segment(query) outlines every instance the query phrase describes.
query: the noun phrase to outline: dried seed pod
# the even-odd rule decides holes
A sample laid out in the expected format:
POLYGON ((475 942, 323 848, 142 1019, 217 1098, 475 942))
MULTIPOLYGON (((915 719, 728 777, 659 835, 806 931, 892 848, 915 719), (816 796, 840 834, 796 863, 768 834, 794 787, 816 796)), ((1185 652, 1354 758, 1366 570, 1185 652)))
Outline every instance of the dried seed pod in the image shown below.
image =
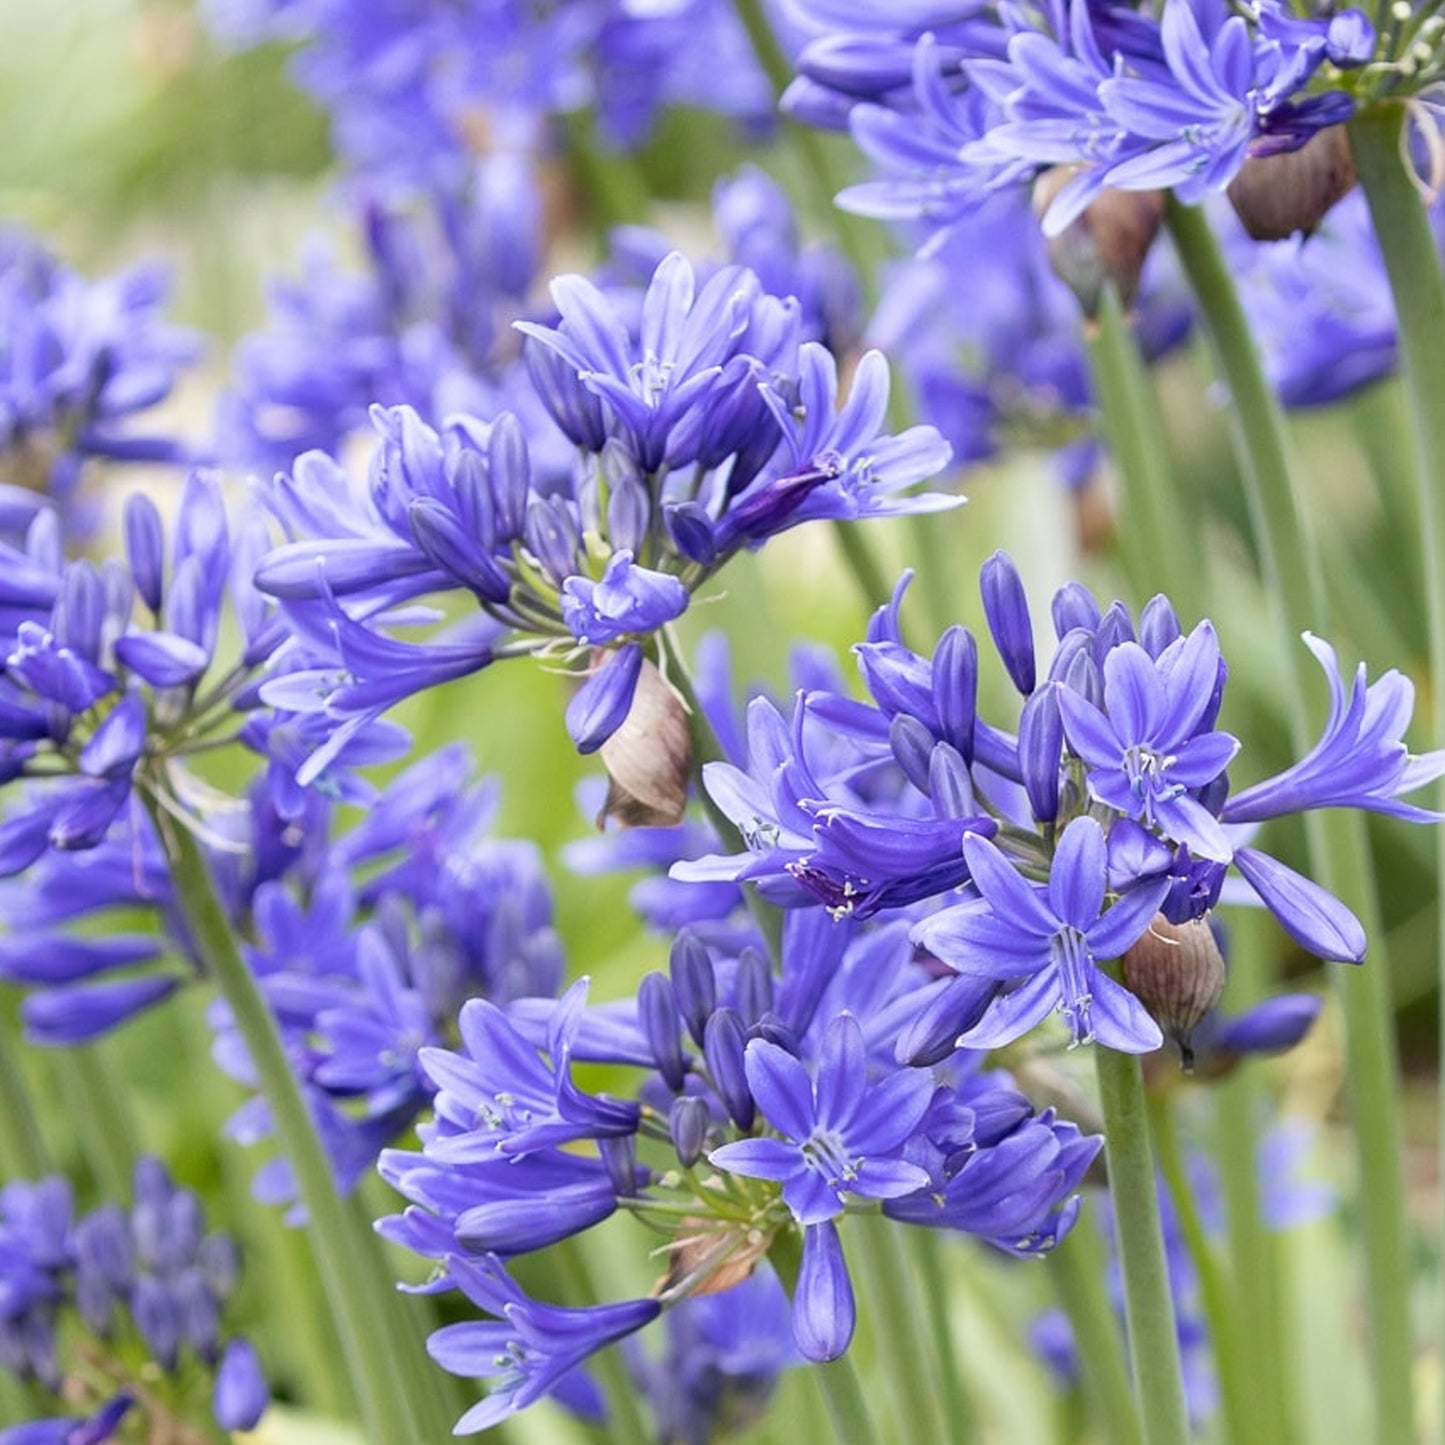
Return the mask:
MULTIPOLYGON (((1055 273, 1072 289, 1088 319, 1099 316, 1106 286, 1112 286, 1124 310, 1133 305, 1143 265, 1164 217, 1165 197, 1162 191, 1130 191, 1104 190, 1065 231, 1048 239, 1048 254, 1055 273)), ((1064 166, 1044 171, 1036 180, 1032 196, 1035 214, 1042 217, 1059 192, 1075 176, 1078 168, 1064 166)))
POLYGON ((1180 1050, 1183 1072, 1192 1072, 1194 1060, 1191 1041, 1194 1029, 1219 999, 1227 976, 1224 961, 1208 923, 1200 918, 1176 926, 1160 912, 1142 937, 1122 955, 1123 981, 1180 1050))
POLYGON ((1226 191, 1239 219, 1251 237, 1259 241, 1282 240, 1297 232, 1312 233, 1332 206, 1351 190, 1358 179, 1344 126, 1334 125, 1317 132, 1298 150, 1270 156, 1250 157, 1226 191))
POLYGON ((669 826, 680 822, 684 814, 691 761, 691 742, 683 702, 650 660, 644 660, 628 715, 598 751, 610 779, 607 798, 598 820, 599 827, 610 816, 626 826, 669 826))

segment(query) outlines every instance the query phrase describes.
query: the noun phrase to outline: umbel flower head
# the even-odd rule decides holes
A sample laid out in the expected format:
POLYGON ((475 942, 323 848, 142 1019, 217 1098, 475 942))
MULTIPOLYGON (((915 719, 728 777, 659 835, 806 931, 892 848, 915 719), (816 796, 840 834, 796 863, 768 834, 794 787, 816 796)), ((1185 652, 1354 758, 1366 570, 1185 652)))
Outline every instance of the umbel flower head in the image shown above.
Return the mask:
POLYGON ((1016 1256, 1047 1252, 1069 1228, 1078 1206, 1073 1193, 1100 1144, 1030 1105, 1005 1075, 979 1072, 979 1057, 945 1043, 917 1063, 914 1021, 938 995, 938 982, 918 963, 904 925, 837 924, 816 910, 790 914, 776 962, 757 936, 734 951, 687 930, 675 939, 668 972, 648 975, 634 1000, 590 1007, 583 982, 559 999, 467 1004, 461 1015, 463 1050, 423 1049, 419 1064, 437 1086, 435 1123, 421 1128, 421 1150, 385 1152, 381 1172, 411 1203, 401 1216, 381 1222, 384 1235, 438 1264, 430 1289, 458 1287, 496 1321, 452 1326, 433 1339, 434 1357, 456 1373, 499 1377, 495 1390, 458 1428, 482 1428, 553 1388, 590 1353, 696 1298, 739 1289, 770 1252, 789 1259, 792 1339, 804 1359, 831 1360, 849 1347, 857 1309, 844 1250, 850 1212, 882 1208, 901 1223, 969 1232, 1016 1256), (669 1265, 650 1298, 569 1311, 524 1297, 502 1263, 593 1228, 621 1208, 661 1234, 669 1265), (641 1073, 634 1098, 587 1093, 572 1076, 576 1064, 599 1062, 641 1073))
POLYGON ((575 471, 562 490, 535 481, 527 434, 509 412, 489 422, 458 415, 436 430, 405 406, 373 414, 382 441, 362 494, 330 458, 308 452, 276 486, 272 507, 292 539, 263 560, 257 585, 280 601, 299 638, 262 696, 291 710, 305 710, 332 729, 332 739, 302 771, 303 779, 327 764, 340 743, 405 696, 521 652, 588 664, 590 676, 567 716, 574 740, 584 752, 599 748, 627 717, 652 634, 683 613, 692 595, 736 553, 804 521, 892 515, 955 505, 957 497, 903 495, 947 464, 949 448, 931 427, 887 435, 888 368, 876 353, 862 358, 841 401, 836 364, 820 343, 798 341, 798 304, 768 295, 752 271, 726 266, 699 287, 689 263, 676 253, 661 261, 642 299, 636 335, 604 293, 579 275, 554 282, 557 326, 526 325, 528 361, 542 405, 579 450, 575 471), (393 624, 417 619, 416 599, 447 590, 470 592, 480 614, 428 641, 414 644, 392 636, 393 624))
MULTIPOLYGON (((1351 805, 1427 823, 1440 818, 1401 797, 1445 772, 1445 751, 1413 758, 1403 740, 1413 701, 1413 687, 1395 672, 1369 684, 1362 668, 1347 698, 1332 649, 1307 637, 1334 690, 1331 717, 1318 744, 1297 765, 1230 798, 1228 770, 1241 742, 1217 727, 1228 672, 1208 621, 1185 634, 1165 598, 1154 598, 1135 623, 1119 602, 1105 610, 1077 583, 1061 588, 1052 605, 1058 647, 1045 668, 1036 658, 1027 601, 1012 563, 997 553, 984 568, 985 614, 998 651, 1023 700, 1015 733, 995 727, 977 714, 977 648, 964 628, 949 629, 930 659, 901 642, 897 593, 857 650, 871 706, 824 691, 800 693, 790 725, 766 700, 752 704, 748 764, 708 763, 705 785, 749 845, 745 854, 677 863, 673 877, 703 881, 754 881, 791 906, 822 903, 835 917, 873 915, 935 901, 935 910, 913 925, 913 939, 939 964, 997 991, 981 1012, 961 995, 960 1041, 981 1048, 1009 1043, 1057 1008, 1075 1044, 1094 1040, 1136 1053, 1157 1049, 1163 1034, 1136 997, 1097 965, 1126 954, 1161 913, 1171 926, 1206 918, 1232 866, 1299 944, 1323 958, 1359 962, 1366 952, 1363 930, 1344 904, 1281 862, 1244 841, 1243 825, 1318 807, 1351 805)), ((1158 1014, 1172 1033, 1188 1032, 1171 1006, 1158 1014)))

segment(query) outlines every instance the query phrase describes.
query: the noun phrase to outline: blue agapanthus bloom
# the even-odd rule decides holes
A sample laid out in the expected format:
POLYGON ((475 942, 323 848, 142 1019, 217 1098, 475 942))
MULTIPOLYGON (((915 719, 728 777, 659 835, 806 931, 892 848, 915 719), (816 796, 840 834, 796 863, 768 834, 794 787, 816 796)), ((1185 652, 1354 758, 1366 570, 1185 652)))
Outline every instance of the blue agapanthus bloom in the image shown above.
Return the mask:
POLYGON ((1030 181, 1046 169, 1066 166, 1068 178, 1049 205, 1044 229, 1060 232, 1105 190, 1173 189, 1189 203, 1228 186, 1249 160, 1297 149, 1319 133, 1348 119, 1356 103, 1338 76, 1372 59, 1375 33, 1362 12, 1302 20, 1271 4, 1240 15, 1218 0, 1168 0, 1157 17, 1131 6, 1056 0, 1038 10, 958 5, 903 9, 881 23, 852 7, 802 3, 822 33, 798 57, 802 85, 791 98, 809 116, 842 115, 864 149, 890 177, 849 192, 844 202, 879 215, 917 215, 944 227, 965 216, 996 189, 1030 181))
POLYGON ((700 287, 689 264, 676 253, 662 261, 645 293, 635 336, 604 292, 579 275, 554 282, 558 326, 527 325, 529 361, 542 403, 581 454, 569 485, 558 491, 538 484, 522 424, 507 412, 489 423, 458 416, 436 431, 407 406, 374 413, 382 441, 363 494, 329 458, 307 453, 273 493, 273 508, 292 539, 263 561, 257 584, 281 601, 298 637, 261 695, 277 706, 326 719, 334 738, 303 774, 329 763, 333 749, 404 696, 524 651, 587 664, 590 680, 567 716, 574 739, 585 752, 600 747, 628 715, 651 634, 681 614, 691 596, 737 551, 808 520, 884 516, 952 506, 956 497, 904 494, 947 464, 948 446, 931 427, 886 434, 887 368, 880 355, 864 356, 841 402, 835 362, 821 344, 798 341, 797 305, 766 294, 754 274, 736 266, 717 271, 700 287), (412 644, 391 636, 390 625, 419 616, 404 604, 447 589, 471 592, 481 614, 429 642, 412 644))
MULTIPOLYGON (((1073 1222, 1072 1196, 1100 1143, 1032 1107, 1003 1075, 981 1073, 973 1055, 916 1023, 939 993, 939 980, 918 962, 905 925, 836 924, 817 911, 795 911, 785 923, 780 960, 771 958, 761 937, 730 951, 686 930, 674 941, 668 972, 649 974, 632 1001, 585 1007, 581 983, 561 999, 468 1004, 462 1013, 463 1051, 425 1049, 419 1061, 438 1087, 435 1122, 421 1127, 421 1149, 383 1154, 382 1173, 411 1203, 403 1215, 382 1222, 383 1233, 439 1266, 427 1290, 458 1286, 491 1313, 502 1313, 500 1260, 544 1249, 626 1209, 667 1240, 667 1269, 644 1313, 634 1302, 576 1316, 576 1342, 611 1340, 694 1297, 738 1287, 775 1243, 802 1255, 790 1309, 792 1338, 803 1358, 829 1360, 847 1349, 857 1309, 843 1249, 849 1212, 883 1206, 901 1222, 968 1232, 1018 1256, 1047 1251, 1073 1222), (584 1092, 572 1072, 587 1062, 643 1073, 634 1098, 584 1092)), ((571 1320, 537 1312, 537 1331, 552 1320, 554 1344, 544 1351, 527 1322, 534 1306, 514 1299, 510 1325, 450 1326, 433 1351, 475 1374, 482 1342, 510 1360, 499 1393, 462 1422, 476 1428, 548 1390, 581 1355, 570 1352, 571 1320)))
POLYGON ((0 1368, 33 1387, 36 1399, 95 1412, 85 1419, 51 1417, 0 1433, 0 1438, 28 1444, 101 1445, 132 1409, 161 1429, 175 1409, 191 1407, 198 1386, 210 1391, 214 1419, 223 1430, 251 1430, 265 1413, 270 1394, 255 1348, 224 1328, 223 1312, 239 1281, 239 1255, 229 1235, 207 1231, 200 1199, 193 1191, 177 1186, 161 1162, 146 1155, 136 1162, 131 1208, 110 1201, 77 1218, 66 1179, 8 1183, 0 1196, 0 1368))
POLYGON ((377 6, 362 0, 209 0, 205 8, 218 34, 239 45, 274 36, 302 44, 293 63, 296 78, 331 115, 337 146, 353 167, 401 192, 465 166, 478 138, 480 115, 490 115, 493 129, 535 131, 550 117, 586 109, 596 112, 606 142, 629 149, 645 141, 664 106, 689 105, 720 113, 754 130, 772 122, 773 96, 734 10, 722 0, 671 0, 639 6, 627 0, 575 0, 562 4, 517 0, 426 0, 402 6, 377 6))
POLYGON ((744 854, 678 863, 674 878, 756 883, 788 906, 822 904, 836 918, 910 909, 917 945, 962 978, 993 979, 1002 990, 992 1001, 959 995, 958 1033, 966 1043, 995 1047, 1019 1036, 1055 1008, 1065 1015, 1075 1044, 1093 1038, 1137 1053, 1159 1048, 1163 1037, 1135 997, 1095 965, 1129 951, 1159 914, 1172 926, 1203 918, 1214 907, 1231 866, 1301 946, 1323 958, 1359 962, 1367 944, 1358 920, 1328 892, 1247 841, 1242 825, 1319 807, 1355 805, 1420 822, 1439 818, 1402 797, 1445 772, 1445 752, 1413 757, 1403 740, 1414 696, 1409 682, 1393 672, 1369 685, 1362 670, 1348 698, 1331 648, 1307 637, 1335 692, 1331 716, 1321 740, 1297 765, 1230 798, 1228 771, 1241 745, 1218 727, 1227 670, 1208 622, 1186 636, 1166 599, 1155 598, 1135 621, 1118 602, 1105 610, 1077 583, 1059 590, 1052 608, 1058 648, 1047 664, 1035 658, 1032 625, 1021 583, 1007 558, 997 553, 984 568, 985 617, 1008 674, 1023 696, 1016 732, 995 727, 977 713, 978 654, 970 633, 953 627, 928 658, 903 644, 895 601, 878 613, 858 654, 871 705, 826 691, 800 694, 790 723, 763 700, 752 703, 748 764, 708 763, 704 784, 748 844, 744 854))
POLYGON ((133 419, 166 398, 181 372, 198 357, 198 338, 163 318, 170 285, 162 269, 148 265, 92 282, 69 269, 29 237, 13 232, 0 236, 0 428, 0 454, 5 458, 5 507, 0 508, 0 527, 11 536, 21 530, 6 514, 25 511, 23 489, 58 502, 71 522, 84 528, 88 519, 75 494, 87 459, 182 462, 190 450, 174 436, 136 431, 133 419))

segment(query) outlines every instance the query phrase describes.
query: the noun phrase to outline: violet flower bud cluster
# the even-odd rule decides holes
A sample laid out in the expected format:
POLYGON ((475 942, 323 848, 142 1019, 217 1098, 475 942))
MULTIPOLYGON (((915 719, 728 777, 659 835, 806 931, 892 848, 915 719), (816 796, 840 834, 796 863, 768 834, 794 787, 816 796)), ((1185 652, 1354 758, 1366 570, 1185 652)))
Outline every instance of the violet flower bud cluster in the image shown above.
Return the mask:
POLYGON ((266 1409, 270 1395, 255 1350, 245 1338, 223 1329, 223 1311, 239 1280, 239 1257, 234 1242, 224 1233, 207 1233, 198 1195, 175 1184, 160 1161, 144 1156, 136 1164, 132 1207, 108 1203, 77 1219, 68 1182, 60 1176, 0 1188, 0 1367, 65 1408, 95 1411, 88 1421, 52 1417, 22 1428, 16 1438, 99 1445, 133 1409, 158 1437, 186 1418, 198 1366, 211 1389, 211 1412, 223 1430, 252 1430, 266 1409), (97 1373, 95 1359, 111 1360, 113 1369, 97 1373), (148 1363, 138 1369, 127 1363, 137 1355, 148 1363))

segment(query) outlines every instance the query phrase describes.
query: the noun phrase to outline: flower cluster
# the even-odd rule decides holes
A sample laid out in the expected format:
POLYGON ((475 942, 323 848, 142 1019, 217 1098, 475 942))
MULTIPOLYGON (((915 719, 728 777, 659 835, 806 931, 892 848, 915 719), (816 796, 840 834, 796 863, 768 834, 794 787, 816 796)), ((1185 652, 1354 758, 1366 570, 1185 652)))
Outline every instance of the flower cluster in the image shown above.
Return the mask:
POLYGON ((1127 954, 1161 915, 1160 928, 1201 921, 1218 899, 1231 866, 1302 947, 1326 959, 1359 962, 1366 946, 1362 927, 1347 908, 1320 887, 1244 840, 1243 825, 1315 808, 1351 805, 1421 822, 1438 818, 1401 798, 1445 771, 1445 752, 1412 758, 1402 740, 1413 703, 1413 686, 1393 671, 1370 685, 1361 669, 1348 693, 1329 645, 1305 636, 1333 689, 1331 717, 1316 747, 1291 769, 1231 796, 1228 773, 1240 742, 1217 727, 1227 672, 1213 627, 1205 621, 1186 635, 1165 598, 1155 598, 1135 622, 1120 602, 1103 611, 1082 585, 1069 583, 1053 600, 1057 651, 1041 670, 1022 581, 1001 552, 985 565, 981 585, 990 633, 1023 703, 1016 732, 1000 730, 977 715, 978 647, 966 628, 952 627, 929 658, 905 646, 899 624, 900 589, 857 650, 871 706, 825 692, 800 695, 791 724, 764 700, 753 703, 749 765, 717 762, 704 769, 707 788, 749 844, 744 855, 678 864, 678 878, 767 880, 776 896, 860 918, 936 898, 945 906, 914 923, 912 937, 938 964, 996 991, 980 1013, 971 996, 960 1042, 994 1048, 1020 1037, 1053 1010, 1063 1012, 1074 1044, 1094 1040, 1135 1053, 1158 1049, 1163 1034, 1138 999, 1098 965, 1127 954), (839 770, 838 735, 845 734, 856 757, 839 770), (834 736, 827 749, 813 749, 812 740, 824 729, 834 736))
MULTIPOLYGON (((1172 191, 1191 204, 1230 186, 1250 161, 1295 153, 1319 136, 1327 146, 1343 145, 1340 126, 1356 108, 1346 77, 1375 59, 1376 31, 1362 10, 1350 9, 1316 19, 1299 19, 1280 4, 1264 3, 1241 15, 1219 0, 1168 0, 1158 15, 1124 4, 1100 6, 1061 0, 1034 9, 937 5, 893 7, 886 18, 840 18, 833 6, 813 5, 822 34, 801 53, 791 105, 810 119, 848 123, 859 145, 893 177, 849 192, 849 203, 875 215, 920 214, 946 226, 975 209, 991 194, 1059 167, 1065 183, 1049 196, 1044 229, 1059 234, 1105 191, 1172 191)), ((1337 180, 1325 188, 1321 210, 1343 193, 1337 180)), ((1279 234, 1311 223, 1300 219, 1279 234)))
POLYGON ((100 1445, 131 1408, 144 1415, 157 1437, 172 1429, 188 1398, 198 1362, 212 1386, 212 1413, 222 1430, 249 1430, 257 1424, 270 1398, 255 1350, 244 1337, 224 1334, 221 1314, 238 1281, 239 1259, 233 1241, 222 1233, 206 1233, 199 1196, 175 1184, 160 1161, 144 1156, 136 1165, 132 1208, 107 1203, 76 1219, 69 1184, 61 1177, 4 1186, 0 1197, 0 1367, 58 1402, 98 1411, 89 1421, 50 1419, 22 1428, 16 1439, 100 1445), (72 1343, 72 1333, 83 1331, 90 1357, 72 1343), (138 1346, 146 1364, 138 1369, 126 1364, 138 1346))
POLYGON ((646 138, 662 106, 697 105, 760 130, 771 122, 773 98, 733 9, 722 0, 676 0, 640 5, 624 0, 537 3, 533 0, 423 0, 420 4, 379 8, 362 0, 207 0, 209 17, 218 34, 242 46, 271 36, 304 42, 294 62, 297 79, 331 114, 337 147, 355 167, 400 190, 463 165, 489 134, 526 134, 553 116, 594 109, 603 135, 614 147, 631 148, 646 138))
POLYGON ((602 290, 578 275, 553 282, 558 325, 519 324, 529 339, 525 356, 542 405, 581 454, 566 486, 545 489, 534 479, 528 435, 510 412, 488 422, 457 416, 435 430, 407 406, 374 413, 381 440, 364 493, 333 460, 310 452, 277 484, 273 507, 293 539, 263 559, 257 585, 281 601, 300 639, 262 695, 274 705, 310 714, 333 735, 302 771, 303 780, 319 771, 351 737, 401 698, 521 651, 589 661, 591 675, 568 711, 568 729, 583 752, 599 748, 626 719, 644 669, 649 636, 685 611, 691 595, 735 553, 805 521, 892 515, 955 505, 952 497, 899 495, 946 464, 949 447, 929 426, 884 433, 889 377, 881 355, 864 355, 840 405, 836 363, 820 343, 800 341, 798 305, 766 293, 755 274, 736 265, 715 271, 703 285, 680 253, 661 262, 641 299, 635 331, 602 290), (384 624, 417 616, 401 605, 446 589, 470 592, 482 611, 429 643, 416 645, 394 638, 384 624))
POLYGON ((950 1039, 921 1053, 918 1020, 946 984, 917 963, 904 926, 833 925, 822 913, 799 911, 788 918, 776 967, 759 941, 726 955, 686 929, 675 939, 668 973, 651 973, 627 1004, 587 1007, 585 979, 556 1001, 468 1002, 459 1014, 464 1052, 423 1049, 420 1064, 437 1086, 435 1125, 423 1127, 421 1151, 385 1153, 381 1172, 414 1206, 382 1226, 390 1238, 439 1263, 431 1288, 457 1287, 498 1321, 449 1326, 433 1339, 433 1356, 457 1374, 502 1375, 496 1390, 457 1427, 477 1430, 543 1395, 582 1359, 691 1297, 735 1287, 768 1255, 793 1279, 792 1335, 804 1358, 829 1360, 848 1348, 856 1311, 839 1229, 848 1211, 878 1208, 900 1222, 974 1234, 1017 1256, 1047 1251, 1072 1223, 1077 1204, 1070 1198, 1099 1145, 1047 1112, 1038 1114, 1005 1075, 981 1072, 979 1055, 955 1051, 950 1039), (523 1294, 503 1263, 590 1229, 622 1208, 669 1239, 669 1269, 650 1297, 583 1310, 544 1305, 523 1294), (635 1099, 587 1094, 572 1076, 581 1061, 644 1069, 635 1099))
POLYGON ((196 358, 198 338, 162 318, 169 285, 161 269, 148 265, 97 281, 86 280, 20 232, 0 234, 0 386, 0 455, 4 459, 6 484, 0 491, 0 532, 11 539, 22 533, 46 497, 65 507, 72 524, 86 521, 75 494, 86 459, 176 461, 186 456, 186 448, 172 437, 135 433, 128 423, 171 393, 179 372, 196 358))

